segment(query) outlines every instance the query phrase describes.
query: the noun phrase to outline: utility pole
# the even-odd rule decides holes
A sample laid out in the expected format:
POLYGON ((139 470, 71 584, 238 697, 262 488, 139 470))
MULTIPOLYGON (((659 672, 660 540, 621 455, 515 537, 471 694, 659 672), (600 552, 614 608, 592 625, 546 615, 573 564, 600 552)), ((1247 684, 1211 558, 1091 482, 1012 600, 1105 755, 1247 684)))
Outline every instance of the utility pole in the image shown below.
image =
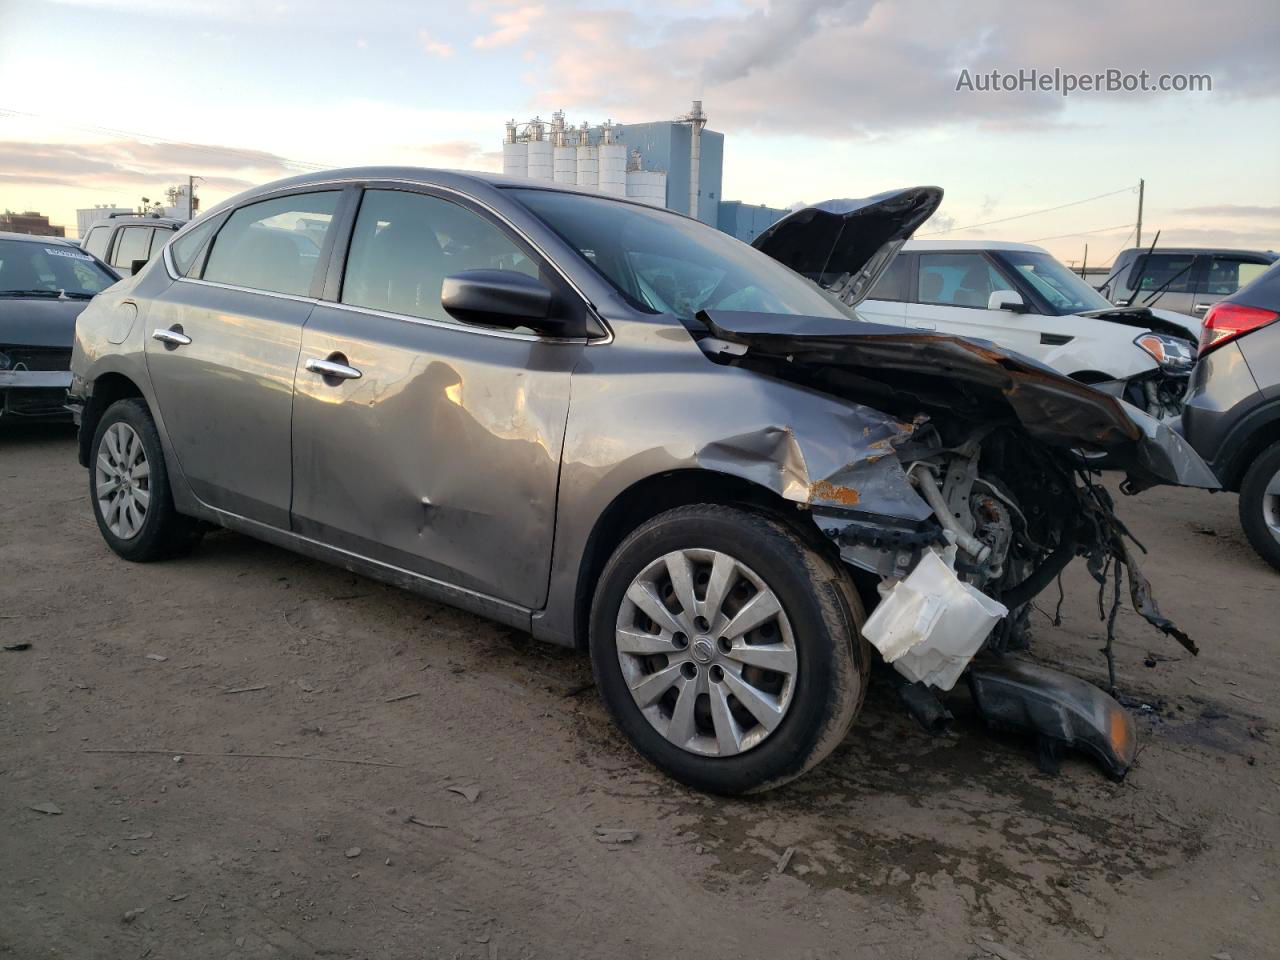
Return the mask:
POLYGON ((1088 244, 1085 243, 1082 263, 1080 273, 1081 278, 1083 279, 1086 273, 1088 260, 1088 244))
POLYGON ((1135 247, 1142 247, 1142 231, 1143 211, 1145 180, 1140 178, 1138 188, 1138 203, 1136 227, 1136 234, 1135 247))

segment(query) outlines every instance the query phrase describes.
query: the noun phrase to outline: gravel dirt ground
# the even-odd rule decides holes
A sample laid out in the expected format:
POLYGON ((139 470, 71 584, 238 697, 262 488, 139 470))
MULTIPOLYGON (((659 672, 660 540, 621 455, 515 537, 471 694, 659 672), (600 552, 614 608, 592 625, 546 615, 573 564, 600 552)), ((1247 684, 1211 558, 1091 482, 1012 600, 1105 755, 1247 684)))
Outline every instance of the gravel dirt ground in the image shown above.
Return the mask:
MULTIPOLYGON (((733 802, 693 793, 659 776, 615 734, 593 692, 586 657, 234 534, 211 534, 191 557, 159 565, 129 565, 108 552, 92 519, 70 428, 0 429, 0 641, 31 648, 0 652, 0 956, 25 958, 575 958, 695 956, 701 958, 1272 958, 1280 956, 1279 577, 1249 550, 1237 526, 1234 497, 1168 488, 1121 500, 1122 515, 1151 552, 1145 565, 1164 610, 1201 644, 1195 659, 1124 610, 1119 619, 1119 681, 1137 711, 1142 753, 1125 783, 1109 783, 1087 759, 1067 759, 1057 777, 1039 773, 1028 742, 985 734, 958 695, 955 733, 932 739, 899 711, 883 681, 875 681, 863 713, 839 751, 805 780, 759 799, 733 802)), ((1068 572, 1061 629, 1039 620, 1035 657, 1093 680, 1105 679, 1096 588, 1078 563, 1068 572)))

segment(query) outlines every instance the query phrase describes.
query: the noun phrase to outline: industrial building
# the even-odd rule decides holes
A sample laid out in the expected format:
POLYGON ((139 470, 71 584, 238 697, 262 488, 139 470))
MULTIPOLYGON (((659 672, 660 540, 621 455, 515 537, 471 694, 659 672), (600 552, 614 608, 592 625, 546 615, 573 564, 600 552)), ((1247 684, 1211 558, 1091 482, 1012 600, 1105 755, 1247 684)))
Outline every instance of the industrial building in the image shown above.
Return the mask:
POLYGON ((701 101, 694 101, 690 112, 673 120, 621 125, 609 121, 595 126, 585 122, 574 127, 560 110, 554 113, 549 123, 538 118, 522 123, 508 121, 503 145, 503 172, 508 175, 567 183, 681 212, 745 241, 749 241, 788 211, 782 209, 722 200, 721 191, 724 154, 724 134, 707 129, 701 101))

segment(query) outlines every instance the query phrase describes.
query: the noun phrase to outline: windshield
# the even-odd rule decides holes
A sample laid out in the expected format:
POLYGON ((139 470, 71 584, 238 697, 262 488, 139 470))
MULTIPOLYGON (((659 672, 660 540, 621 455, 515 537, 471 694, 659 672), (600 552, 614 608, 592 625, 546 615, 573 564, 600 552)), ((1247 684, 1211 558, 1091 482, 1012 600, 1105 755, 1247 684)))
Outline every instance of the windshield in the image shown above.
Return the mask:
POLYGON ((35 297, 51 297, 65 296, 78 299, 87 299, 114 284, 117 278, 108 272, 91 256, 74 247, 58 244, 13 240, 0 240, 0 297, 30 296, 35 297))
POLYGON ((1112 304, 1077 275, 1047 253, 1015 251, 998 251, 997 255, 1004 263, 1022 276, 1048 304, 1055 316, 1112 308, 1112 304))
POLYGON ((598 197, 537 189, 512 189, 512 193, 539 218, 566 241, 635 306, 646 311, 668 313, 690 322, 701 309, 851 318, 850 314, 813 284, 766 255, 702 223, 660 210, 598 197))

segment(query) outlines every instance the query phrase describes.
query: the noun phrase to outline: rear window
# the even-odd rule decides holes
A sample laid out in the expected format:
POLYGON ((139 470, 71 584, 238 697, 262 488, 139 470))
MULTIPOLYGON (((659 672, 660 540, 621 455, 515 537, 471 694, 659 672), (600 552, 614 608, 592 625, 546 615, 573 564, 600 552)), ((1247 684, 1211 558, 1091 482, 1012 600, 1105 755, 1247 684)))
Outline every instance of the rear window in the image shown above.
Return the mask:
POLYGON ((314 193, 291 195, 248 205, 235 211, 214 239, 203 273, 203 280, 297 296, 308 296, 319 262, 319 254, 340 196, 336 190, 314 193))
POLYGON ((107 225, 91 227, 82 243, 82 248, 100 259, 105 259, 112 229, 107 225))

